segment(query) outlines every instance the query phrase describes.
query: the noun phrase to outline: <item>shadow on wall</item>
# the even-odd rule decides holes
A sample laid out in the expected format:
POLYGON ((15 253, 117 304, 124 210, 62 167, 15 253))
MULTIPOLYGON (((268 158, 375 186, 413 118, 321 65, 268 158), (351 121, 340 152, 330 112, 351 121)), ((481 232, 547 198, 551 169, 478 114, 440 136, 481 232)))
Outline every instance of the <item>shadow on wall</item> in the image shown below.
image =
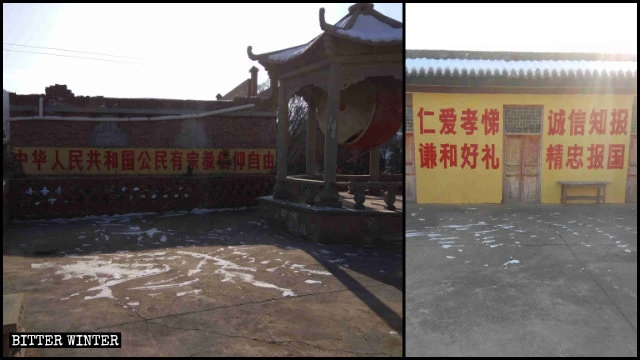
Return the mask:
POLYGON ((180 148, 213 148, 212 140, 207 136, 207 132, 203 122, 198 119, 190 119, 183 121, 180 131, 173 140, 173 147, 180 148))
MULTIPOLYGON (((171 146, 175 148, 209 148, 213 147, 212 141, 208 136, 203 122, 193 119, 189 119, 183 121, 179 132, 175 136, 171 146)), ((102 148, 117 147, 130 147, 130 142, 127 133, 122 130, 115 121, 101 123, 93 128, 90 139, 90 145, 96 147, 102 148)))
POLYGON ((116 122, 111 121, 109 122, 104 122, 94 127, 91 133, 90 142, 91 146, 102 148, 113 147, 129 147, 129 140, 127 134, 119 128, 116 122))

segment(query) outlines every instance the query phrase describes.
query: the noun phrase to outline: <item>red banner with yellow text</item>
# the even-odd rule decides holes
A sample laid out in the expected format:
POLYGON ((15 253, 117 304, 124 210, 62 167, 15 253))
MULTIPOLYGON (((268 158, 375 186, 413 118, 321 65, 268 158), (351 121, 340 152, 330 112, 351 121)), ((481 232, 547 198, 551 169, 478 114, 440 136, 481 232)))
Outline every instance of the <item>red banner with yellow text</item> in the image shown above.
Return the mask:
POLYGON ((221 174, 225 173, 240 174, 265 174, 275 171, 275 149, 166 149, 130 148, 58 148, 36 147, 12 147, 13 156, 22 164, 22 169, 26 175, 177 175, 189 173, 194 174, 221 174))

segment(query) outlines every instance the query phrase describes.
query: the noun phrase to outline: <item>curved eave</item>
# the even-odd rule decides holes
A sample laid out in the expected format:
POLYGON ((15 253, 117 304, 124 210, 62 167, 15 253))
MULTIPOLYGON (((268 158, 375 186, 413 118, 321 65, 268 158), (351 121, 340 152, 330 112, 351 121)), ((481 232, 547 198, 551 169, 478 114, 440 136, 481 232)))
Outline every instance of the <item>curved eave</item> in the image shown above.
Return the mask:
POLYGON ((320 26, 323 32, 315 38, 306 44, 296 46, 271 52, 260 54, 253 53, 252 46, 248 46, 247 51, 248 56, 252 61, 257 61, 264 66, 282 65, 305 55, 323 36, 328 35, 357 42, 373 45, 383 46, 400 45, 404 44, 401 35, 399 39, 385 40, 376 40, 366 39, 346 33, 356 25, 359 15, 366 15, 374 17, 376 20, 388 26, 392 29, 398 29, 402 31, 403 27, 402 23, 373 10, 373 5, 368 6, 365 4, 356 4, 349 8, 349 13, 337 23, 340 23, 346 20, 345 27, 339 27, 326 23, 324 16, 326 10, 322 7, 319 12, 320 22, 320 26))
POLYGON ((261 54, 254 54, 252 50, 252 46, 248 46, 247 51, 248 56, 252 61, 257 61, 264 66, 267 65, 280 65, 299 58, 309 51, 322 36, 322 33, 308 43, 288 48, 261 54), (273 59, 274 56, 281 57, 281 59, 273 59), (287 52, 294 52, 294 54, 286 55, 287 52), (298 52, 294 51, 297 49, 301 50, 298 52))

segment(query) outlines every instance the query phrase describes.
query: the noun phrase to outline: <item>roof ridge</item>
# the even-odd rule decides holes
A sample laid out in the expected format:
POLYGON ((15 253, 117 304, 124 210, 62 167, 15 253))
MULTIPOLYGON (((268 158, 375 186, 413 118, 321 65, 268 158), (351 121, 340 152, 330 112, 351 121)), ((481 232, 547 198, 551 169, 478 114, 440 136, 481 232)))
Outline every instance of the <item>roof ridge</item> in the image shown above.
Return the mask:
POLYGON ((418 50, 406 49, 406 57, 409 59, 422 58, 445 59, 478 60, 503 60, 507 61, 542 60, 554 60, 577 61, 581 60, 588 61, 637 61, 637 54, 604 53, 566 52, 518 52, 496 51, 477 51, 455 50, 418 50))
POLYGON ((405 61, 405 73, 410 76, 449 77, 453 74, 454 77, 488 77, 492 76, 514 78, 560 78, 604 76, 623 79, 632 79, 637 77, 637 62, 631 61, 577 60, 553 59, 549 60, 467 59, 409 58, 405 61))

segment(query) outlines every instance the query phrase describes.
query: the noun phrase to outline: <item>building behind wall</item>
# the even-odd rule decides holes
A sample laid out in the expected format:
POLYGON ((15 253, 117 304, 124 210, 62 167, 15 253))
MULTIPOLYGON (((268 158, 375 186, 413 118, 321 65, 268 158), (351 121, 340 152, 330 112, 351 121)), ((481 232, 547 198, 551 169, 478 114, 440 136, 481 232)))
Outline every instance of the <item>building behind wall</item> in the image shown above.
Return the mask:
POLYGON ((10 93, 9 146, 15 160, 16 176, 11 179, 11 215, 17 218, 30 218, 181 209, 251 206, 255 205, 257 197, 270 193, 274 178, 276 141, 276 112, 271 97, 258 94, 254 67, 251 79, 242 83, 247 92, 232 91, 227 99, 208 100, 142 99, 77 96, 63 84, 45 88, 45 94, 25 95, 10 93))
POLYGON ((557 181, 607 181, 606 203, 637 202, 636 160, 637 144, 637 59, 635 55, 481 52, 408 50, 406 60, 407 150, 407 195, 415 194, 417 203, 559 203, 561 188, 557 181))
POLYGON ((13 120, 5 126, 14 137, 10 142, 12 147, 31 147, 36 146, 53 148, 74 147, 123 148, 127 147, 144 148, 224 148, 233 147, 250 148, 259 145, 264 148, 275 148, 275 108, 269 97, 257 93, 257 68, 251 67, 251 77, 241 83, 223 97, 218 95, 215 100, 192 100, 137 98, 115 98, 99 96, 77 96, 65 85, 56 84, 46 88, 44 94, 25 94, 5 93, 6 103, 5 113, 10 111, 7 104, 11 103, 10 116, 13 120), (215 115, 201 116, 210 113, 215 115))

